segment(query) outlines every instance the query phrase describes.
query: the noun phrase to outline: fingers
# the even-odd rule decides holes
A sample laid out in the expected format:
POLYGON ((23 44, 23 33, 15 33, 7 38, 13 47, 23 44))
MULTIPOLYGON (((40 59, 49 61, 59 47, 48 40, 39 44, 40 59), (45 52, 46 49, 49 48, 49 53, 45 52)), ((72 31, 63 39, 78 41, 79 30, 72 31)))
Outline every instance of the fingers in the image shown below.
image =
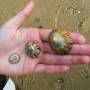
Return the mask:
POLYGON ((64 65, 56 65, 58 66, 53 65, 49 65, 39 64, 34 71, 34 73, 44 73, 42 74, 49 73, 61 73, 65 72, 69 70, 69 67, 64 65))
MULTIPOLYGON (((90 55, 90 45, 82 44, 84 45, 77 44, 73 44, 72 47, 71 51, 67 54, 76 55, 90 55)), ((54 50, 53 52, 49 44, 48 43, 44 43, 43 46, 43 52, 46 53, 55 53, 54 50)))
MULTIPOLYGON (((85 39, 84 36, 81 35, 77 33, 69 32, 68 31, 68 35, 71 37, 72 43, 76 43, 80 44, 85 43, 85 39)), ((40 32, 40 36, 43 41, 48 41, 48 39, 49 35, 52 30, 45 29, 43 30, 39 30, 40 32)))
POLYGON ((61 55, 63 56, 58 55, 48 54, 44 54, 43 58, 41 62, 42 64, 46 64, 57 65, 65 65, 78 64, 86 64, 90 62, 90 57, 89 56, 81 55, 83 56, 75 55, 77 56, 73 55, 61 55))
POLYGON ((83 55, 90 55, 90 45, 85 45, 87 44, 83 45, 74 44, 70 52, 70 54, 74 54, 83 55))
POLYGON ((26 19, 30 16, 34 6, 34 4, 31 0, 30 3, 19 13, 13 18, 4 24, 4 25, 8 27, 11 27, 16 28, 14 27, 19 28, 26 19))

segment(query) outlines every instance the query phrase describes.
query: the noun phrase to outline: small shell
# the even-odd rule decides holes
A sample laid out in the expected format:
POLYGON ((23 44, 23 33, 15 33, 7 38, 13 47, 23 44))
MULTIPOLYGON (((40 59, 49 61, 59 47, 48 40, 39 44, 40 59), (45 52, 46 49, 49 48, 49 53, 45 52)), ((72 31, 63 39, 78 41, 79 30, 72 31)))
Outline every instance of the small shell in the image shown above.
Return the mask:
POLYGON ((9 62, 12 64, 15 64, 19 62, 21 57, 20 56, 20 55, 16 53, 12 53, 14 54, 11 54, 9 58, 9 62))
POLYGON ((25 48, 27 56, 29 56, 31 58, 37 58, 41 51, 40 47, 35 43, 33 42, 28 42, 27 44, 26 42, 25 48))
POLYGON ((72 45, 70 39, 70 37, 66 32, 59 29, 54 29, 50 34, 49 39, 49 43, 53 51, 54 49, 55 53, 60 54, 65 54, 69 53, 70 49, 71 51, 72 45))

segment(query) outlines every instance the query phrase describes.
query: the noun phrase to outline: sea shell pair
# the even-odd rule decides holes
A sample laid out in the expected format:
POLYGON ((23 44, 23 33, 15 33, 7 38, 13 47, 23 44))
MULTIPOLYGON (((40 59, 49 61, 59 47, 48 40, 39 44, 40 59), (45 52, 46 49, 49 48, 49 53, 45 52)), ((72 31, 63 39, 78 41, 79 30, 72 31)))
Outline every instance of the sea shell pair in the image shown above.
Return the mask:
MULTIPOLYGON (((71 40, 71 39, 67 32, 59 29, 54 29, 50 34, 48 40, 48 42, 52 50, 57 54, 68 54, 72 47, 71 40)), ((29 57, 33 58, 37 58, 41 51, 40 47, 34 42, 30 42, 26 43, 25 47, 26 53, 29 57)))

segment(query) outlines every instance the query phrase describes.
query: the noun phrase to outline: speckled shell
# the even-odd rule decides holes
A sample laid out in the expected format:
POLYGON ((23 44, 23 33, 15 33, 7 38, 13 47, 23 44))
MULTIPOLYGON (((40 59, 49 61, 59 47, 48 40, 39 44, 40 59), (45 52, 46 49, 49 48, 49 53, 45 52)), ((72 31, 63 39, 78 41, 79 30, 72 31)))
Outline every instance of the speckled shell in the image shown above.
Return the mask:
POLYGON ((31 58, 37 58, 40 53, 41 49, 40 48, 36 43, 32 42, 28 42, 27 44, 26 42, 25 48, 27 56, 29 56, 31 58))
POLYGON ((51 48, 55 53, 60 54, 68 54, 72 47, 71 43, 71 39, 69 35, 67 34, 68 33, 64 31, 59 29, 55 29, 50 33, 49 38, 49 43, 51 47, 51 48))

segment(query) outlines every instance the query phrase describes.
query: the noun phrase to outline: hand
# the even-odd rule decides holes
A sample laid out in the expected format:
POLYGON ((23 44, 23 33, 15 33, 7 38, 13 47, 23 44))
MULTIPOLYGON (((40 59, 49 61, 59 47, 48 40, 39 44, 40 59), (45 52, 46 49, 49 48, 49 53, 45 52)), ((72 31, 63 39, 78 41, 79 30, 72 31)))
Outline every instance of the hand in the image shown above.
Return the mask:
POLYGON ((58 73, 65 72, 69 69, 69 65, 74 64, 82 64, 89 63, 90 47, 90 45, 85 45, 85 39, 82 35, 71 32, 68 32, 68 33, 71 37, 73 44, 74 42, 73 47, 69 55, 58 55, 54 54, 52 50, 50 48, 47 41, 48 41, 48 37, 50 33, 52 30, 47 29, 29 28, 21 28, 22 23, 27 19, 29 15, 31 15, 32 10, 34 6, 34 3, 31 1, 24 10, 23 10, 13 18, 5 23, 0 27, 0 74, 11 75, 25 75, 33 73, 58 73), (41 48, 41 53, 38 58, 33 59, 28 57, 25 52, 25 43, 29 41, 33 41, 37 43, 41 48), (20 55, 21 59, 17 64, 13 64, 9 63, 9 56, 14 53, 18 53, 20 55))

